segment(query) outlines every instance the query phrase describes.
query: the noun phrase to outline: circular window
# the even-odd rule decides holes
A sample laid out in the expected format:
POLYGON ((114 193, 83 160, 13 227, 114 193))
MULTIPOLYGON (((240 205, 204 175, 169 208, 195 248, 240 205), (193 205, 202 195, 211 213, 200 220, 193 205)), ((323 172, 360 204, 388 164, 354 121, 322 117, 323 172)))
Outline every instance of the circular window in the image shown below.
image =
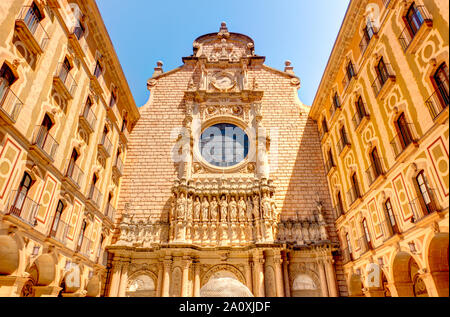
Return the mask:
POLYGON ((237 165, 247 157, 249 148, 249 142, 247 134, 239 127, 233 124, 225 123, 209 126, 202 134, 200 138, 200 151, 203 158, 209 163, 218 167, 229 167, 237 165))

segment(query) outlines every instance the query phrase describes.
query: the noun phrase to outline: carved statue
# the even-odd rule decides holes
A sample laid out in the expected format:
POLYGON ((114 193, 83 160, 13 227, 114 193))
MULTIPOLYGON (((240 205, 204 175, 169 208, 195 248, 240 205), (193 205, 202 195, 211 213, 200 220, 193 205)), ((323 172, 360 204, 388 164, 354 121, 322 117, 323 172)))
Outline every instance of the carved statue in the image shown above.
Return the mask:
POLYGON ((239 218, 242 222, 243 221, 245 220, 246 210, 247 205, 242 195, 239 201, 238 208, 239 206, 239 218))
POLYGON ((214 222, 218 220, 218 203, 216 197, 214 195, 210 204, 211 222, 212 221, 214 222))
POLYGON ((300 223, 297 223, 294 228, 294 234, 293 234, 295 241, 297 241, 298 244, 300 244, 300 242, 304 240, 302 229, 302 227, 300 223))
POLYGON ((310 241, 309 228, 309 222, 306 221, 302 223, 302 230, 303 240, 306 242, 310 241))
POLYGON ((253 197, 253 215, 255 219, 259 219, 259 196, 255 194, 253 197))
POLYGON ((263 212, 264 217, 270 218, 271 207, 271 203, 270 198, 269 198, 267 193, 264 193, 263 196, 261 203, 262 204, 263 212))
POLYGON ((188 194, 187 204, 186 219, 188 220, 192 220, 193 206, 193 198, 191 194, 189 196, 188 194))
POLYGON ((198 196, 196 196, 194 204, 194 210, 193 217, 194 215, 194 220, 199 220, 200 216, 201 208, 201 203, 198 196))
POLYGON ((208 199, 205 195, 205 197, 203 197, 203 201, 201 207, 202 205, 202 221, 208 221, 209 219, 209 207, 210 205, 208 201, 208 199))
POLYGON ((252 205, 251 197, 248 197, 247 202, 247 208, 246 206, 247 216, 246 214, 248 221, 249 221, 253 220, 252 219, 253 206, 252 205))
POLYGON ((277 210, 276 204, 272 196, 270 199, 270 206, 271 214, 274 220, 279 221, 279 217, 280 215, 277 210))
POLYGON ((228 204, 225 196, 222 196, 222 198, 220 202, 220 206, 221 220, 222 222, 226 222, 227 220, 227 214, 228 204))
POLYGON ((327 231, 324 225, 321 225, 320 228, 320 240, 324 241, 329 239, 328 236, 327 231))
POLYGON ((233 221, 237 219, 237 202, 236 202, 234 197, 232 196, 229 204, 230 214, 230 219, 233 221))
POLYGON ((179 219, 183 219, 185 215, 186 203, 185 193, 181 193, 180 196, 177 201, 177 218, 179 219))

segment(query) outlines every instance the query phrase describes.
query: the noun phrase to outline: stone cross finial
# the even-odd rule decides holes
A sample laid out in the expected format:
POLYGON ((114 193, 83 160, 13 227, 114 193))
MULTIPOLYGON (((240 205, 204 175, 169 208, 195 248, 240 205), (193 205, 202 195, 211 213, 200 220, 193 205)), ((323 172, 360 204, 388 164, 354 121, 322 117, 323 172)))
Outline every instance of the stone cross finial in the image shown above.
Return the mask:
POLYGON ((294 74, 294 70, 293 72, 294 67, 292 66, 291 65, 291 61, 287 60, 286 62, 285 60, 285 67, 284 71, 291 74, 294 74))

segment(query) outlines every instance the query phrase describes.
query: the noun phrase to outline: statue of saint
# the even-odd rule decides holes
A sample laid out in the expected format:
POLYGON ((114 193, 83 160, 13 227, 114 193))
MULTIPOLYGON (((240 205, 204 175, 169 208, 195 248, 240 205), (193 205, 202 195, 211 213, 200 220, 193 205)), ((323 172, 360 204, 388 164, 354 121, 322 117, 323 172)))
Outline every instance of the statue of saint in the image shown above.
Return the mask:
POLYGON ((205 195, 205 197, 203 197, 203 201, 201 207, 202 205, 202 221, 206 222, 207 221, 209 220, 209 207, 210 205, 208 201, 208 199, 205 195))
POLYGON ((186 218, 188 221, 191 220, 192 220, 193 206, 193 198, 191 194, 188 195, 187 203, 187 207, 186 218))
POLYGON ((253 197, 253 213, 254 219, 258 219, 260 218, 259 211, 259 196, 255 194, 253 197))
POLYGON ((201 203, 198 196, 196 196, 194 204, 194 212, 193 217, 194 215, 194 220, 199 220, 200 216, 201 208, 201 203))
POLYGON ((212 221, 214 222, 218 220, 218 203, 216 197, 214 196, 210 204, 211 220, 212 221))
POLYGON ((220 202, 220 206, 221 220, 222 222, 226 222, 227 220, 228 202, 227 204, 226 197, 224 196, 222 196, 222 198, 220 202))
POLYGON ((242 222, 243 221, 245 220, 246 212, 247 205, 243 197, 241 195, 238 206, 239 208, 239 218, 242 222))
POLYGON ((251 221, 252 219, 253 206, 252 205, 251 197, 248 197, 247 201, 247 205, 246 210, 247 214, 246 214, 248 221, 251 221))
POLYGON ((264 218, 269 218, 270 216, 271 207, 271 203, 270 198, 269 198, 267 193, 264 193, 263 196, 261 204, 262 204, 264 218))
POLYGON ((186 203, 185 193, 181 193, 177 201, 177 219, 183 219, 185 215, 186 203))
POLYGON ((234 197, 232 195, 231 200, 230 204, 229 202, 230 213, 230 217, 232 221, 236 220, 237 218, 237 202, 236 202, 234 197))

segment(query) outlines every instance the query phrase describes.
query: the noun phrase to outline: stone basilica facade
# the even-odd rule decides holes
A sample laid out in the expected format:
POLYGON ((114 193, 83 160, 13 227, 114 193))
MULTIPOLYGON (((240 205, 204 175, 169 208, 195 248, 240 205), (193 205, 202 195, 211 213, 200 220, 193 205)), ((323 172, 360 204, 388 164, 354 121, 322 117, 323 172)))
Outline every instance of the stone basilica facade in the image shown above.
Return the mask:
POLYGON ((223 22, 219 32, 201 36, 193 42, 193 55, 183 58, 183 66, 164 73, 160 61, 148 83, 151 99, 141 109, 141 117, 131 135, 119 202, 120 221, 115 241, 108 249, 112 259, 107 288, 110 296, 288 296, 336 296, 345 291, 345 282, 335 278, 340 262, 335 252, 338 248, 317 132, 305 106, 298 99, 299 80, 288 61, 283 72, 264 65, 265 57, 255 54, 255 43, 247 36, 229 31, 223 22), (242 159, 232 156, 228 163, 204 156, 211 127, 221 132, 224 140, 217 147, 225 153, 242 144, 242 159), (238 138, 227 138, 226 128, 242 132, 244 142, 239 143, 238 138))

